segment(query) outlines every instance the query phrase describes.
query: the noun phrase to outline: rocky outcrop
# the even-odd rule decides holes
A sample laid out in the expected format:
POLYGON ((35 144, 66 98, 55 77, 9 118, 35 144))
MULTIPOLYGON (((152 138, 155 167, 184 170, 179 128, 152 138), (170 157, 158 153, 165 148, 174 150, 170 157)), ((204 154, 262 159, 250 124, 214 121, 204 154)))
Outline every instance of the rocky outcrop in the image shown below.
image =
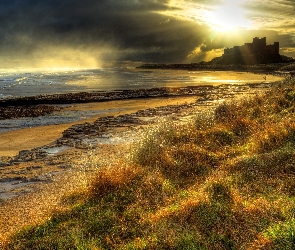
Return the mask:
POLYGON ((74 93, 46 95, 41 95, 29 97, 9 98, 4 99, 0 101, 0 107, 17 106, 34 105, 57 104, 85 103, 88 102, 97 102, 115 100, 129 99, 134 98, 143 98, 164 96, 179 95, 189 94, 190 87, 183 88, 153 88, 149 89, 127 90, 120 90, 109 92, 105 92, 101 91, 97 92, 84 92, 74 93))
MULTIPOLYGON (((163 97, 184 96, 196 96, 205 99, 211 98, 212 99, 221 97, 227 94, 233 93, 237 87, 232 85, 222 85, 220 86, 204 85, 194 86, 168 88, 170 87, 162 88, 157 88, 134 90, 124 90, 109 92, 86 92, 50 95, 43 95, 28 97, 5 99, 0 100, 0 119, 11 119, 25 117, 36 117, 46 115, 62 109, 56 104, 67 104, 93 102, 101 102, 113 100, 117 100, 141 98, 163 97)), ((252 84, 250 85, 241 85, 237 88, 241 91, 245 91, 257 85, 252 84)))
POLYGON ((34 105, 32 106, 16 106, 0 107, 0 120, 5 119, 15 118, 30 117, 34 117, 43 116, 60 110, 60 108, 56 106, 42 105, 34 105))
POLYGON ((94 123, 90 123, 78 124, 72 126, 63 132, 63 137, 57 140, 57 145, 64 145, 73 146, 79 144, 79 141, 85 138, 90 138, 101 137, 109 131, 115 128, 124 127, 129 128, 127 127, 147 124, 147 122, 143 121, 132 114, 131 115, 125 114, 127 115, 121 115, 116 117, 112 116, 108 116, 97 119, 94 123))

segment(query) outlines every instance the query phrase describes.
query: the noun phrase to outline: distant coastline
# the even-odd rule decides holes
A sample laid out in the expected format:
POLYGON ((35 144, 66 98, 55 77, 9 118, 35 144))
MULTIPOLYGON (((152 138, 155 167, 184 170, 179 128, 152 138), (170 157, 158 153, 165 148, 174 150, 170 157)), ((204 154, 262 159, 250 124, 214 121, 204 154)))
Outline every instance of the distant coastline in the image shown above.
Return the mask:
POLYGON ((274 74, 278 75, 295 74, 295 62, 275 63, 268 64, 246 65, 240 65, 230 64, 226 65, 222 64, 213 64, 209 62, 199 62, 201 63, 179 64, 164 64, 152 63, 142 64, 136 68, 143 69, 170 69, 181 70, 216 71, 236 71, 247 72, 267 74, 274 74))
POLYGON ((276 42, 272 45, 266 45, 266 37, 260 39, 256 36, 251 43, 246 43, 241 46, 235 46, 232 48, 225 48, 222 56, 213 58, 211 61, 207 62, 202 61, 202 62, 186 64, 161 64, 147 63, 140 66, 137 68, 154 69, 172 69, 195 70, 218 71, 239 71, 268 74, 287 74, 285 73, 295 74, 295 58, 280 55, 279 50, 279 42, 276 42))

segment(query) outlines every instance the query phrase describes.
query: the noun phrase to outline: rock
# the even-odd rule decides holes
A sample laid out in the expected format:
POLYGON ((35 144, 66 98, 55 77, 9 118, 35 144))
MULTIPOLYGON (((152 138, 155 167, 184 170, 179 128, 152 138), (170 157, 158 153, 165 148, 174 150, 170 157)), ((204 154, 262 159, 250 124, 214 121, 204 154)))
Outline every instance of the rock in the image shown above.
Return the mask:
POLYGON ((11 161, 12 161, 13 158, 12 157, 4 156, 2 157, 0 157, 0 164, 1 164, 3 165, 8 164, 9 167, 11 161))
POLYGON ((41 166, 32 166, 31 168, 35 170, 44 168, 41 166))
POLYGON ((19 104, 15 103, 16 106, 0 107, 0 120, 3 119, 17 118, 26 117, 34 117, 43 116, 54 112, 60 110, 60 108, 56 106, 40 105, 29 105, 19 106, 19 104))
POLYGON ((11 165, 9 163, 1 162, 0 163, 0 167, 7 167, 11 165))
POLYGON ((48 175, 42 175, 33 177, 28 180, 31 182, 45 182, 52 181, 51 177, 48 173, 48 175))
POLYGON ((19 152, 19 157, 24 157, 31 153, 31 151, 29 150, 23 150, 19 152))
POLYGON ((57 167, 60 169, 70 169, 73 167, 70 165, 61 165, 57 167))
POLYGON ((5 177, 1 179, 0 178, 0 182, 12 182, 16 181, 21 182, 26 182, 28 181, 26 177, 21 176, 18 176, 14 177, 5 177))

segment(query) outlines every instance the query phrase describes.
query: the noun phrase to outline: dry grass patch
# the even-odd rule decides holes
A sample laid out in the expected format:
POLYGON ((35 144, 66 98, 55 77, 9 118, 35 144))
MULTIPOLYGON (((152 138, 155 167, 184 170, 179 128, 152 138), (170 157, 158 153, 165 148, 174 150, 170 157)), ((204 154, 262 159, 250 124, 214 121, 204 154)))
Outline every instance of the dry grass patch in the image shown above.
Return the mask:
POLYGON ((88 194, 90 198, 97 199, 123 188, 129 185, 134 182, 139 178, 141 173, 142 173, 142 169, 132 166, 118 166, 114 167, 99 169, 95 172, 95 176, 93 178, 90 183, 90 187, 88 190, 88 194))

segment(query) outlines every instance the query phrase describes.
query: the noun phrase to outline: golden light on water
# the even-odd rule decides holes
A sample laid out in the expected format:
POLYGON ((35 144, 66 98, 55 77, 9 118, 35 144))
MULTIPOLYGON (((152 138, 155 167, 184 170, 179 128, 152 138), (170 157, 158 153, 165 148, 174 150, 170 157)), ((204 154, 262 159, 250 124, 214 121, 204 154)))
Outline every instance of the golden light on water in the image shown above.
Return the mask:
POLYGON ((232 31, 240 29, 247 29, 251 28, 251 21, 246 19, 245 10, 244 8, 243 10, 242 3, 244 1, 227 0, 223 5, 219 5, 214 7, 210 10, 205 10, 205 20, 208 25, 214 30, 221 31, 232 31))

